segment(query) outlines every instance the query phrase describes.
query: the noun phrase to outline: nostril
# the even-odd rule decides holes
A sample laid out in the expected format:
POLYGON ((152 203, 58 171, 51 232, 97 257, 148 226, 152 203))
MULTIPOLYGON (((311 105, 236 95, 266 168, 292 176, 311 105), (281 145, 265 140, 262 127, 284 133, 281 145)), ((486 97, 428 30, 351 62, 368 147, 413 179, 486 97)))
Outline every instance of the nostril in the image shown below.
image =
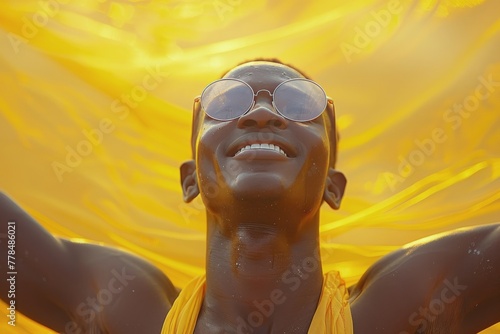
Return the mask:
POLYGON ((240 117, 238 121, 238 126, 242 128, 247 127, 273 127, 283 129, 287 127, 287 120, 282 116, 276 112, 270 107, 260 105, 240 117))
POLYGON ((279 119, 274 119, 269 121, 270 125, 277 128, 282 129, 286 127, 283 121, 279 119))
POLYGON ((251 119, 245 119, 245 121, 244 119, 242 123, 241 121, 241 125, 244 127, 252 127, 258 124, 257 123, 255 120, 251 119))

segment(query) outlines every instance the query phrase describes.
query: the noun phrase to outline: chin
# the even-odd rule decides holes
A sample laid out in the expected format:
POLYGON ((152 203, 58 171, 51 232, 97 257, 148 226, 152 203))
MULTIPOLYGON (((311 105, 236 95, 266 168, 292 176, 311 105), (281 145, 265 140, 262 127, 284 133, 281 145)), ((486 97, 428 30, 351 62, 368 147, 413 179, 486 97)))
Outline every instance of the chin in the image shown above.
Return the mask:
POLYGON ((285 180, 283 180, 282 175, 279 175, 271 173, 241 173, 232 183, 231 188, 233 191, 234 195, 237 199, 250 200, 276 200, 282 197, 287 193, 286 189, 287 189, 285 180))

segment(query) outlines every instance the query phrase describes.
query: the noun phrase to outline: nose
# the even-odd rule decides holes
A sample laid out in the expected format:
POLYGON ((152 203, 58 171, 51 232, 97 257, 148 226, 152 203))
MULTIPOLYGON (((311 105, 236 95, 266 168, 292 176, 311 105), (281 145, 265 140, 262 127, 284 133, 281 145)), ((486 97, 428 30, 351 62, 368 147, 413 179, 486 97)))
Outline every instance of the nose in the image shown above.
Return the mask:
POLYGON ((288 125, 288 120, 276 111, 274 109, 272 103, 258 103, 248 112, 239 118, 237 124, 239 128, 252 127, 257 127, 261 128, 268 127, 273 127, 281 129, 286 129, 288 125))

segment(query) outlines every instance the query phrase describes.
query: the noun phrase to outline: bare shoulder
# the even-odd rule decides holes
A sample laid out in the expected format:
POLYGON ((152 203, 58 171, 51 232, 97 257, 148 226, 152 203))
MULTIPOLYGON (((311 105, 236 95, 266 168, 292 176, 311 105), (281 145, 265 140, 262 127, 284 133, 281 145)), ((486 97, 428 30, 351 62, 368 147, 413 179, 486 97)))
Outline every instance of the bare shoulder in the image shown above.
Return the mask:
POLYGON ((171 282, 159 269, 149 262, 129 252, 96 244, 86 243, 77 243, 63 239, 66 247, 83 268, 87 268, 88 279, 94 282, 93 287, 87 292, 87 296, 74 306, 74 323, 69 325, 84 332, 91 331, 93 327, 98 327, 110 333, 159 333, 165 317, 178 293, 176 289, 171 282))
POLYGON ((359 333, 395 332, 400 333, 412 333, 418 330, 427 330, 433 326, 441 326, 449 329, 459 325, 460 329, 452 332, 461 333, 475 333, 500 320, 500 223, 477 227, 460 229, 419 240, 389 254, 369 268, 358 283, 350 289, 351 295, 350 299, 355 325, 359 333))
MULTIPOLYGON (((128 252, 96 244, 72 242, 53 235, 48 231, 17 203, 12 198, 0 191, 0 232, 7 232, 7 222, 13 222, 16 233, 16 268, 19 273, 16 280, 16 309, 32 319, 60 333, 72 334, 79 333, 158 333, 166 314, 177 295, 177 291, 165 275, 150 263, 128 252)), ((9 288, 6 280, 0 280, 0 298, 5 299, 9 288)), ((0 251, 7 252, 7 243, 0 239, 0 251)), ((5 270, 6 262, 0 262, 0 269, 5 270)))

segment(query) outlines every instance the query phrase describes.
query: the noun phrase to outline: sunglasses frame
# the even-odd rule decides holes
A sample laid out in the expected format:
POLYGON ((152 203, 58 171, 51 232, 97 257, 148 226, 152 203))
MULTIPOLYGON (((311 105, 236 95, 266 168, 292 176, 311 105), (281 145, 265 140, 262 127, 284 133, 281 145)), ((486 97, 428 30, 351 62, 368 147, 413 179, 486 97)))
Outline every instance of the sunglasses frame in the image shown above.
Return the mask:
POLYGON ((211 118, 220 121, 230 121, 238 118, 246 114, 254 108, 256 102, 255 98, 257 97, 259 93, 265 91, 271 96, 273 108, 282 116, 287 119, 296 122, 305 122, 313 120, 320 116, 325 110, 329 100, 331 100, 326 94, 323 88, 317 83, 309 79, 303 78, 293 78, 282 82, 276 87, 272 93, 266 89, 261 89, 256 92, 253 89, 249 84, 239 79, 233 78, 222 78, 211 83, 205 87, 200 96, 200 100, 201 106, 205 113, 211 118), (283 85, 292 81, 304 81, 309 82, 315 85, 320 89, 324 96, 324 105, 321 112, 316 116, 312 118, 303 120, 298 120, 291 118, 280 111, 275 104, 275 92, 283 85), (203 102, 203 96, 209 87, 221 81, 235 81, 243 84, 249 88, 253 95, 253 101, 249 106, 246 111, 239 115, 232 118, 226 119, 217 118, 207 113, 204 107, 203 102))

